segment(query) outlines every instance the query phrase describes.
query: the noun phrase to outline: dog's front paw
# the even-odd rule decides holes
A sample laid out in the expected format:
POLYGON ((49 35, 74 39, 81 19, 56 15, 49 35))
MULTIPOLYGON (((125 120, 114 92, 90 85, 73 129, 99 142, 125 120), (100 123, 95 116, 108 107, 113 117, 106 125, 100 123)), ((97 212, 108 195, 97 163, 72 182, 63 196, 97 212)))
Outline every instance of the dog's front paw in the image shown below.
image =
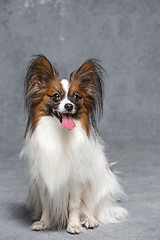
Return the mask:
POLYGON ((87 218, 85 222, 83 222, 83 224, 85 227, 85 228, 89 229, 93 229, 98 227, 99 225, 99 221, 96 219, 95 218, 91 219, 87 218))
POLYGON ((82 228, 81 225, 71 224, 69 224, 67 228, 67 232, 71 234, 80 234, 78 233, 82 232, 82 228))
POLYGON ((42 221, 37 221, 33 223, 31 227, 32 230, 35 231, 40 231, 48 229, 50 229, 49 223, 48 225, 46 222, 42 221))

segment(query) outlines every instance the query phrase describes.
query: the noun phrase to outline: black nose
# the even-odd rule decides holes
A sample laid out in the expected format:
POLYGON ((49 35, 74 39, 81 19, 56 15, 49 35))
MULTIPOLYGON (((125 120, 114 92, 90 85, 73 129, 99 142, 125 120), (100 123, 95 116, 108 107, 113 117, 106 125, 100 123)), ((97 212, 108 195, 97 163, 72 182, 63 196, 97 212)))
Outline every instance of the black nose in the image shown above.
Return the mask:
POLYGON ((69 103, 66 103, 68 104, 64 104, 66 105, 64 106, 67 111, 72 111, 73 107, 73 105, 69 103))

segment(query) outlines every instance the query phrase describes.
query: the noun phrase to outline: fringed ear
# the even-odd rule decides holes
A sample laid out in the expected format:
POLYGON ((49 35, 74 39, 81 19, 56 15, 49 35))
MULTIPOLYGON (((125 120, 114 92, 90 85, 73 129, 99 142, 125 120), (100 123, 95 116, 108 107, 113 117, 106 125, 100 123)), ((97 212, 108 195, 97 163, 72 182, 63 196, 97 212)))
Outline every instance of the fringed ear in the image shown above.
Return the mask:
POLYGON ((58 74, 49 61, 45 56, 41 55, 37 55, 36 54, 35 59, 32 60, 28 68, 25 79, 25 86, 24 84, 25 92, 25 104, 27 109, 30 110, 32 104, 34 104, 39 101, 40 97, 42 97, 48 85, 57 77, 58 77, 58 74))
POLYGON ((85 106, 89 113, 90 119, 92 123, 92 124, 97 130, 96 117, 96 113, 99 117, 98 121, 99 120, 103 113, 103 93, 104 87, 103 78, 103 74, 104 70, 97 59, 89 59, 89 60, 85 61, 78 70, 72 73, 70 77, 71 81, 78 81, 79 87, 82 91, 84 95, 84 102, 85 106))

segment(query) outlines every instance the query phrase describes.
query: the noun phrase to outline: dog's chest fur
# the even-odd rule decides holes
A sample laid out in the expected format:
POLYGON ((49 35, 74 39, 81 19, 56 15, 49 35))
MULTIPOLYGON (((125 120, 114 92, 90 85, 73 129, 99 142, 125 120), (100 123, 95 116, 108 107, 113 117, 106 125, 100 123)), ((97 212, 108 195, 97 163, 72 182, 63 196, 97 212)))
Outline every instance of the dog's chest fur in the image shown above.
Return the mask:
POLYGON ((97 145, 95 140, 92 135, 88 137, 78 121, 74 123, 76 123, 76 127, 71 131, 69 131, 60 125, 57 119, 50 117, 43 117, 40 121, 35 131, 29 139, 27 146, 30 148, 29 153, 36 156, 29 159, 34 159, 31 163, 33 171, 32 173, 34 178, 40 176, 46 184, 52 193, 55 189, 70 182, 86 183, 89 178, 94 177, 94 167, 96 167, 95 160, 93 164, 93 159, 97 156, 99 148, 99 144, 97 145))

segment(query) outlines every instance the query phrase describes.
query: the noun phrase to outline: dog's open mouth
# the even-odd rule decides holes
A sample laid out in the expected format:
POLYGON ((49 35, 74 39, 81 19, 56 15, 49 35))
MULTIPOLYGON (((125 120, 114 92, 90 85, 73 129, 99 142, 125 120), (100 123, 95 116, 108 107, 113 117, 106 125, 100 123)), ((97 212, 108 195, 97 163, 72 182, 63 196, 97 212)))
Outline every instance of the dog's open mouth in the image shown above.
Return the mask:
POLYGON ((63 127, 68 128, 66 129, 71 130, 75 127, 76 127, 76 126, 72 118, 72 114, 67 114, 69 113, 65 114, 62 114, 57 111, 54 109, 52 109, 52 112, 56 118, 58 118, 63 127))

